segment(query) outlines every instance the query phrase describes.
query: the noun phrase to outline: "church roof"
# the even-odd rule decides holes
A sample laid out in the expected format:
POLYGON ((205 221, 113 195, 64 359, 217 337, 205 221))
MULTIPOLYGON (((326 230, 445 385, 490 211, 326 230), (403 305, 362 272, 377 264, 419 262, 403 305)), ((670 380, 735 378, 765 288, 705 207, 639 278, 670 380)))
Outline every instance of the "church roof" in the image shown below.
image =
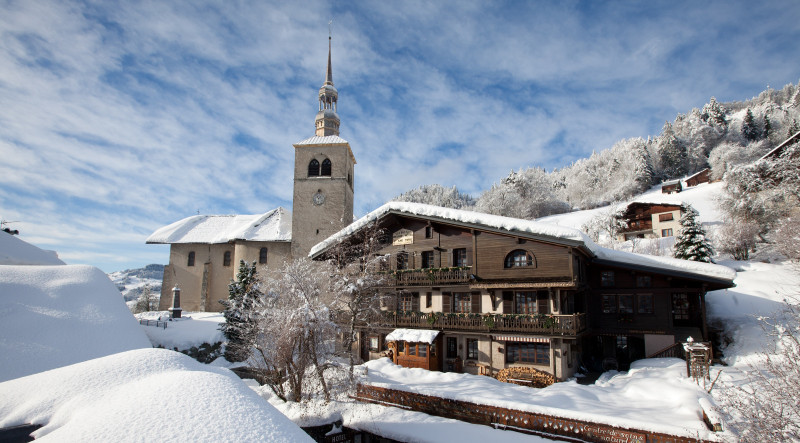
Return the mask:
POLYGON ((161 228, 157 230, 147 238, 146 243, 154 244, 200 243, 209 244, 227 243, 236 240, 259 241, 291 241, 291 212, 280 207, 263 214, 247 215, 199 215, 191 216, 161 228))
POLYGON ((331 144, 349 144, 348 141, 336 135, 330 135, 328 136, 313 136, 304 140, 294 144, 294 146, 303 145, 308 145, 331 144))

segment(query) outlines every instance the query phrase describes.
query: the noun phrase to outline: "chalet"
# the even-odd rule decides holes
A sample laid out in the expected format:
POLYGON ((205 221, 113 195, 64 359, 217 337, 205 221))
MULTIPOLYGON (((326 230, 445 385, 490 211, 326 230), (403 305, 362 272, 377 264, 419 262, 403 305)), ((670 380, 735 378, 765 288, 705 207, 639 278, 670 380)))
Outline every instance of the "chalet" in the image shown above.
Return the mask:
POLYGON ((383 323, 369 328, 364 325, 359 334, 359 350, 364 361, 388 354, 397 364, 433 370, 491 374, 505 368, 522 366, 537 369, 563 380, 573 375, 581 365, 600 370, 603 366, 625 368, 633 360, 649 356, 691 336, 699 341, 707 339, 705 303, 705 292, 732 287, 735 272, 724 266, 620 252, 599 247, 578 230, 537 222, 419 204, 391 201, 311 249, 310 257, 323 260, 341 242, 353 242, 374 226, 386 234, 377 254, 387 257, 386 267, 375 272, 387 272, 391 279, 383 289, 388 296, 383 323))
POLYGON ((759 160, 770 159, 776 159, 780 157, 787 148, 795 144, 800 143, 800 131, 799 131, 793 135, 759 159, 759 160))
POLYGON ((631 202, 620 216, 627 226, 619 232, 619 240, 624 241, 639 238, 653 238, 670 237, 676 235, 680 227, 679 221, 682 214, 682 204, 678 202, 672 203, 659 203, 631 202))
POLYGON ((662 193, 670 194, 674 192, 674 193, 678 193, 682 191, 682 187, 680 178, 675 180, 667 181, 662 183, 662 193))
POLYGON ((710 168, 706 168, 685 179, 687 187, 691 187, 699 185, 701 183, 708 183, 710 180, 710 168))

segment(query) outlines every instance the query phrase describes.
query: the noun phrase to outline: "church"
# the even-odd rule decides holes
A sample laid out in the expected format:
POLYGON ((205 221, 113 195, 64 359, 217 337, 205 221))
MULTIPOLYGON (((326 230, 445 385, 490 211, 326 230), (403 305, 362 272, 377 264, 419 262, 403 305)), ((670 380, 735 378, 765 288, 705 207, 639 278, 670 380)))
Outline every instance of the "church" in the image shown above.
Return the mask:
POLYGON ((331 38, 329 37, 328 64, 324 83, 318 92, 319 109, 316 115, 314 136, 293 144, 295 152, 293 203, 293 211, 280 207, 262 214, 248 215, 194 215, 158 229, 145 240, 149 244, 170 244, 169 264, 165 267, 159 309, 165 310, 172 305, 172 287, 181 288, 181 308, 190 311, 220 311, 224 308, 218 301, 227 299, 229 282, 236 277, 239 261, 256 262, 259 270, 278 266, 293 257, 307 256, 313 246, 350 224, 353 219, 354 193, 354 168, 356 161, 348 141, 339 136, 340 119, 337 113, 338 92, 333 83, 331 57, 331 38))

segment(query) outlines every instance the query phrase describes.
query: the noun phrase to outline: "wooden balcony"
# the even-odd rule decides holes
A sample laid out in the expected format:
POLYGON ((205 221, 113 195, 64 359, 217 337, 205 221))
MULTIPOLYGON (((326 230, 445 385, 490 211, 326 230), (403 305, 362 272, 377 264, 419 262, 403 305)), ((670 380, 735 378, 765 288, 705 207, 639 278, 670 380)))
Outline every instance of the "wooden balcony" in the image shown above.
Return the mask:
POLYGON ((575 336, 586 329, 586 313, 567 315, 525 315, 503 314, 452 314, 408 312, 400 312, 398 313, 387 313, 385 327, 431 329, 458 331, 469 331, 515 333, 528 333, 557 336, 575 336))
POLYGON ((470 279, 471 267, 459 267, 455 268, 433 268, 391 271, 388 273, 387 286, 431 286, 438 285, 467 283, 470 279))

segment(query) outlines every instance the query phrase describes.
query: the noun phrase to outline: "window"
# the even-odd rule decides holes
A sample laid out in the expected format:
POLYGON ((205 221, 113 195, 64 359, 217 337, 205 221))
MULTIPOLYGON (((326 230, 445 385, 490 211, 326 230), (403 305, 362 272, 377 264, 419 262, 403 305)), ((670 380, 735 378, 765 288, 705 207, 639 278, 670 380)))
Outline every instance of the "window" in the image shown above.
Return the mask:
POLYGON ((397 269, 400 270, 404 270, 408 268, 408 256, 407 252, 399 252, 397 255, 397 269))
POLYGON ((456 313, 471 313, 471 293, 454 293, 453 296, 454 301, 453 312, 456 313))
POLYGON ((661 233, 662 235, 662 237, 668 237, 673 236, 673 229, 671 228, 667 229, 662 229, 661 233))
POLYGON ((422 263, 422 268, 432 268, 434 263, 434 255, 433 251, 424 251, 421 253, 422 263))
POLYGON ((405 342, 401 341, 398 341, 397 344, 398 354, 403 353, 405 353, 405 342))
POLYGON ((637 276, 637 287, 642 288, 648 288, 652 286, 652 281, 651 276, 647 276, 639 275, 641 276, 637 276))
POLYGON ((476 339, 467 339, 467 359, 473 359, 477 360, 478 358, 478 340, 476 339))
POLYGON ((690 319, 689 310, 690 305, 689 303, 688 294, 684 293, 672 293, 673 311, 673 319, 679 321, 683 320, 684 321, 690 319))
POLYGON ((314 176, 319 176, 320 174, 320 166, 319 162, 315 159, 312 159, 308 166, 308 175, 309 177, 314 176))
POLYGON ((602 312, 605 314, 612 314, 617 312, 617 304, 616 295, 602 295, 602 312))
POLYGON ((432 306, 432 293, 428 292, 426 295, 425 301, 426 299, 425 306, 427 308, 431 308, 432 306))
POLYGON ((433 238, 433 231, 432 226, 426 226, 425 229, 425 238, 428 239, 433 238))
POLYGON ((328 159, 324 159, 321 165, 321 176, 331 176, 332 166, 331 161, 328 159))
POLYGON ((664 214, 659 214, 659 222, 661 222, 670 221, 674 219, 673 213, 666 213, 664 214))
POLYGON ((369 338, 369 350, 375 352, 379 351, 379 338, 374 336, 369 338))
POLYGON ((515 292, 515 314, 536 314, 537 297, 535 292, 515 292))
POLYGON ((618 295, 618 301, 619 305, 618 312, 621 314, 633 314, 633 295, 629 294, 618 295))
POLYGON ((191 267, 195 265, 195 253, 194 251, 190 251, 188 255, 187 266, 191 267))
POLYGON ((408 343, 408 351, 407 355, 412 356, 416 356, 416 345, 413 343, 408 343))
POLYGON ((421 357, 427 357, 427 355, 428 345, 424 343, 420 343, 418 346, 418 356, 421 357))
POLYGON ((654 314, 654 302, 652 294, 637 294, 637 312, 640 314, 654 314))
POLYGON ((601 286, 604 287, 611 287, 615 286, 615 278, 614 271, 602 271, 601 274, 601 286))
POLYGON ((448 337, 447 340, 446 344, 447 348, 446 354, 447 358, 456 358, 458 354, 457 353, 457 338, 453 337, 448 337))
POLYGON ((532 255, 528 252, 520 249, 521 250, 515 250, 510 253, 506 256, 504 268, 525 267, 530 266, 534 266, 534 259, 532 255))
POLYGON ((267 259, 268 249, 265 247, 261 248, 260 247, 259 256, 259 263, 262 264, 267 264, 267 259))
POLYGON ((520 363, 549 364, 550 360, 550 347, 549 343, 527 343, 507 342, 506 347, 506 363, 520 363))
POLYGON ((399 296, 399 309, 402 311, 412 311, 413 305, 412 294, 408 293, 404 293, 399 296))
POLYGON ((231 265, 231 253, 230 251, 226 251, 224 252, 223 261, 223 266, 227 266, 226 267, 231 265))
POLYGON ((467 256, 465 248, 458 248, 453 250, 453 259, 452 264, 456 267, 467 267, 467 256))

